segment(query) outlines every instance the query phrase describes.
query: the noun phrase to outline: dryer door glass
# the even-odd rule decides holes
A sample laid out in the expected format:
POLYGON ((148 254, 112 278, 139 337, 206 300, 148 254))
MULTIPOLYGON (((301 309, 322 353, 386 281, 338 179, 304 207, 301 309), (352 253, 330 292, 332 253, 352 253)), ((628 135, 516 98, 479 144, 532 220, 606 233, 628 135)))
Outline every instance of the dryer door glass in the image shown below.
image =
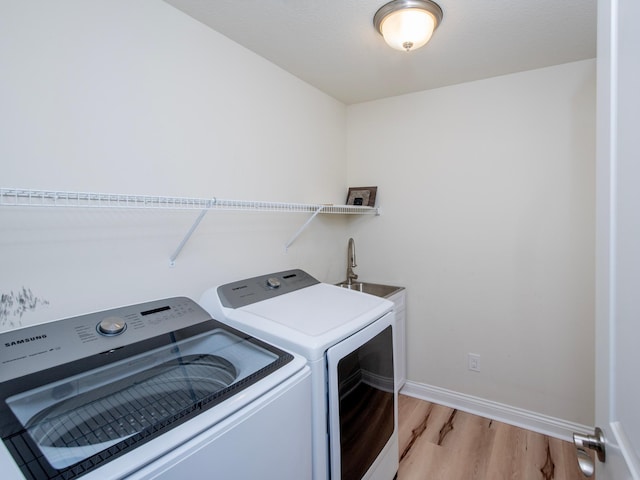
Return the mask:
MULTIPOLYGON (((393 343, 392 326, 389 325, 374 336, 340 358, 337 363, 337 372, 339 443, 340 474, 342 479, 359 479, 363 477, 387 444, 395 429, 393 343)), ((332 456, 332 463, 339 460, 332 456)), ((330 435, 334 436, 333 430, 330 435)))

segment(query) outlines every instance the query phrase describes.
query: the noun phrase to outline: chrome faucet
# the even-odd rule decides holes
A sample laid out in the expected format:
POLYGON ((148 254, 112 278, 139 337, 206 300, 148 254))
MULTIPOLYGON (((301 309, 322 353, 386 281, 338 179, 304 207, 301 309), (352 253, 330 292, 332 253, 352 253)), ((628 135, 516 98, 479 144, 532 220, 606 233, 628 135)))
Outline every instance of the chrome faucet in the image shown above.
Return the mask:
POLYGON ((349 238, 348 243, 348 249, 347 268, 346 277, 347 285, 352 286, 353 280, 357 280, 358 276, 353 270, 354 267, 357 267, 356 261, 355 250, 355 244, 353 238, 349 238))

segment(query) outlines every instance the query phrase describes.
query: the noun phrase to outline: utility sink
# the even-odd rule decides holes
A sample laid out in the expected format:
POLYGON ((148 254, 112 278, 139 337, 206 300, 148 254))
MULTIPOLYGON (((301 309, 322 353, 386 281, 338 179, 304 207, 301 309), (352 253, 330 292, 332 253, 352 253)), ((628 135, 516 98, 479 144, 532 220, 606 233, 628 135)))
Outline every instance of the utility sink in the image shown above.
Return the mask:
POLYGON ((353 282, 350 286, 346 282, 335 284, 340 287, 362 292, 376 296, 386 298, 390 296, 403 289, 405 287, 400 287, 387 285, 370 283, 364 282, 353 282))

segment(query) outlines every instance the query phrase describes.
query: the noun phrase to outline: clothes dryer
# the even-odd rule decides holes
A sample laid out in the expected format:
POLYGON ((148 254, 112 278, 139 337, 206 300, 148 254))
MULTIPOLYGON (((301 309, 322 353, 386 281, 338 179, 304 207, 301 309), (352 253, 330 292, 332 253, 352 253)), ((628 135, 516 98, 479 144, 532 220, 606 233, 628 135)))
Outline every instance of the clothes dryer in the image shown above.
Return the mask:
POLYGON ((312 373, 313 449, 313 479, 318 480, 358 480, 362 479, 393 480, 398 470, 397 394, 394 390, 394 363, 393 340, 395 321, 392 301, 320 282, 302 270, 289 270, 238 281, 209 289, 201 296, 200 303, 212 315, 259 338, 306 357, 312 373))

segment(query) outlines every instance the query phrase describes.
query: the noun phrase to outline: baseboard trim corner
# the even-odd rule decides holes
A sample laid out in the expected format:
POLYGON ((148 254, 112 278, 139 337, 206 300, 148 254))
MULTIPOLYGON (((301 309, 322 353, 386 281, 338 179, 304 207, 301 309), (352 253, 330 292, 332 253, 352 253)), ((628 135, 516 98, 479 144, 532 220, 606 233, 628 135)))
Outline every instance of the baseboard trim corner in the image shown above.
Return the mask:
POLYGON ((465 412, 495 420, 573 443, 572 433, 593 434, 594 427, 579 424, 496 402, 430 385, 407 381, 399 393, 460 410, 465 412))

